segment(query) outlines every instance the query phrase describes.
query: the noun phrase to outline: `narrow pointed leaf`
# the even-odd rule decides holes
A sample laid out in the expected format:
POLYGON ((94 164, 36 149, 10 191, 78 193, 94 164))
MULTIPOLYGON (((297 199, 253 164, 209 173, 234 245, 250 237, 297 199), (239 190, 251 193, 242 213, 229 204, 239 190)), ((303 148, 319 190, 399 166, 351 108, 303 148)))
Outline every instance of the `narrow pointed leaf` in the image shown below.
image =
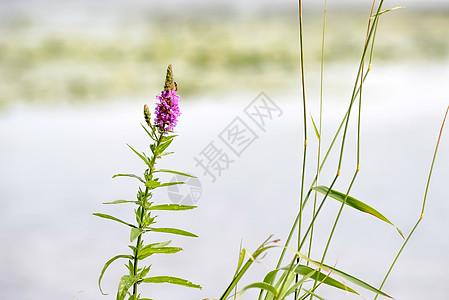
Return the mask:
POLYGON ((156 232, 160 232, 173 234, 187 236, 194 237, 198 237, 198 236, 194 234, 183 230, 172 228, 149 228, 150 231, 156 232))
POLYGON ((179 135, 170 135, 168 136, 163 136, 161 142, 163 143, 169 140, 171 140, 175 137, 179 135))
POLYGON ((148 131, 148 130, 142 123, 141 125, 142 127, 150 137, 151 139, 155 140, 156 138, 154 134, 154 129, 153 132, 148 131))
POLYGON ((145 248, 140 251, 138 255, 138 259, 140 260, 144 259, 153 254, 173 254, 183 250, 182 248, 176 247, 158 247, 160 248, 148 247, 150 248, 145 248))
POLYGON ((125 275, 120 279, 117 295, 117 300, 124 300, 130 287, 135 283, 136 283, 139 278, 137 275, 125 275))
POLYGON ((147 158, 138 152, 128 144, 126 145, 138 156, 149 166, 150 166, 150 163, 147 158))
POLYGON ((325 300, 324 298, 311 291, 304 288, 301 290, 303 290, 308 294, 304 295, 301 299, 300 297, 300 300, 306 299, 306 298, 310 296, 308 295, 314 295, 312 296, 319 298, 317 299, 325 300))
POLYGON ((104 293, 101 288, 101 281, 104 274, 106 270, 109 266, 111 263, 120 258, 132 259, 134 258, 130 255, 119 255, 115 256, 106 262, 103 268, 99 277, 98 283, 100 291, 103 295, 108 295, 104 293))
POLYGON ((140 236, 144 231, 143 229, 139 228, 133 228, 131 229, 130 238, 130 242, 132 242, 140 236))
POLYGON ((146 187, 153 189, 160 186, 162 184, 159 182, 154 180, 150 180, 145 183, 146 187))
POLYGON ((156 276, 154 277, 149 277, 142 280, 142 282, 149 283, 166 283, 178 285, 195 288, 202 289, 202 287, 187 280, 175 277, 167 276, 156 276))
POLYGON ((162 183, 152 180, 146 182, 146 187, 148 187, 152 189, 169 186, 181 184, 185 184, 185 182, 172 182, 162 183))
POLYGON ((365 289, 376 293, 389 298, 393 298, 392 297, 380 290, 357 278, 342 271, 330 266, 323 264, 323 266, 329 269, 334 273, 339 276, 365 289))
POLYGON ((273 282, 279 269, 274 269, 276 270, 273 270, 266 274, 266 275, 263 281, 267 283, 273 282))
MULTIPOLYGON (((323 283, 336 288, 348 291, 352 293, 358 294, 356 291, 346 286, 340 282, 320 272, 314 272, 314 274, 309 278, 311 278, 318 282, 323 282, 323 283)), ((305 276, 309 274, 310 272, 315 271, 315 270, 307 266, 301 265, 299 265, 294 268, 291 270, 298 274, 305 276)), ((289 268, 284 266, 283 270, 288 270, 289 268)))
POLYGON ((330 189, 325 186, 317 186, 311 188, 323 194, 328 194, 328 196, 362 212, 370 214, 383 221, 395 227, 402 237, 404 237, 400 229, 391 222, 384 216, 381 213, 370 206, 348 195, 347 196, 343 193, 330 189), (346 202, 345 200, 346 197, 346 202))
POLYGON ((163 169, 159 169, 161 170, 157 170, 154 172, 162 172, 175 174, 185 176, 187 177, 196 178, 195 176, 180 172, 171 170, 163 169))
POLYGON ((115 204, 130 203, 137 203, 136 201, 124 200, 117 200, 115 201, 102 203, 105 204, 115 204))
POLYGON ((292 269, 290 272, 287 272, 287 275, 284 281, 283 282, 280 286, 279 293, 279 297, 280 299, 284 299, 289 289, 289 287, 292 283, 296 276, 295 271, 294 273, 292 269))
POLYGON ((169 241, 161 242, 150 244, 142 248, 142 249, 149 248, 158 248, 167 246, 172 242, 170 239, 169 241))
POLYGON ((173 139, 171 139, 166 142, 160 145, 157 149, 157 151, 159 155, 163 153, 170 145, 172 143, 173 139))
POLYGON ((379 16, 385 13, 391 12, 391 11, 404 8, 405 7, 399 6, 398 7, 394 7, 389 9, 384 10, 378 13, 373 15, 371 18, 375 19, 374 18, 379 16))
POLYGON ((180 205, 176 204, 164 204, 162 205, 158 205, 152 206, 147 210, 168 210, 173 211, 190 210, 196 208, 197 206, 180 205))
POLYGON ((244 249, 240 252, 239 257, 238 264, 236 269, 236 273, 234 274, 237 274, 238 273, 240 269, 243 264, 245 256, 246 253, 249 252, 247 249, 244 249))
POLYGON ((265 290, 271 293, 275 296, 277 296, 277 292, 276 288, 271 285, 264 282, 255 282, 257 283, 253 283, 246 286, 239 291, 236 296, 236 299, 238 299, 243 295, 246 290, 255 288, 263 290, 265 290))
POLYGON ((393 299, 392 297, 380 290, 359 279, 340 270, 318 262, 313 260, 306 256, 300 253, 295 250, 293 250, 298 256, 308 261, 317 267, 322 269, 328 272, 331 272, 361 287, 374 292, 383 296, 385 296, 393 299))
POLYGON ((104 218, 116 221, 120 223, 124 224, 128 226, 132 227, 136 228, 134 227, 137 227, 131 224, 121 220, 117 218, 106 214, 100 213, 93 213, 93 215, 103 218, 104 218))
POLYGON ((185 184, 185 182, 166 182, 168 183, 163 183, 158 186, 158 187, 173 186, 171 185, 185 184))
POLYGON ((112 178, 121 177, 129 177, 137 179, 143 183, 145 183, 145 181, 140 177, 134 174, 117 174, 112 177, 112 178))
POLYGON ((315 274, 316 270, 313 270, 304 276, 298 281, 289 289, 285 295, 286 296, 290 295, 291 294, 302 285, 305 281, 306 280, 315 274))
POLYGON ((311 114, 311 118, 312 122, 315 132, 315 133, 317 137, 319 141, 320 139, 320 134, 315 123, 313 118, 311 114))

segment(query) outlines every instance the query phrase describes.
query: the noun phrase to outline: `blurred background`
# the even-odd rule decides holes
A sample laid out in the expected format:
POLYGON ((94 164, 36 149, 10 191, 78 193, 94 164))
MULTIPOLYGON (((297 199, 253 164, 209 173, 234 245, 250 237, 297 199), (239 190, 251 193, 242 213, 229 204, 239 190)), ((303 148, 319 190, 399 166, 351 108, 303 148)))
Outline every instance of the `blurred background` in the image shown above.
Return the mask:
MULTIPOLYGON (((203 187, 195 212, 161 214, 160 225, 178 227, 197 233, 199 239, 173 238, 173 243, 185 249, 180 255, 150 258, 153 275, 171 275, 186 278, 203 285, 202 291, 163 285, 141 287, 143 296, 158 299, 191 299, 218 298, 232 278, 241 242, 252 251, 271 234, 284 241, 293 222, 298 204, 303 130, 300 92, 297 1, 283 0, 173 1, 0 0, 0 288, 5 299, 112 299, 120 277, 126 271, 121 261, 112 265, 104 278, 104 290, 111 296, 101 296, 97 286, 97 278, 104 263, 114 255, 128 253, 129 230, 118 224, 95 218, 92 212, 105 212, 132 221, 132 209, 127 206, 108 207, 100 203, 121 199, 134 199, 138 185, 131 179, 111 179, 115 173, 140 173, 144 167, 125 144, 144 150, 148 143, 141 128, 143 104, 154 105, 156 95, 162 89, 167 65, 172 63, 181 98, 182 115, 177 129, 179 136, 173 144, 175 154, 161 161, 160 166, 196 174, 203 187), (194 161, 211 141, 226 150, 218 135, 237 117, 243 118, 259 137, 213 182, 194 161), (282 112, 261 130, 245 115, 244 110, 263 91, 282 112)), ((352 195, 377 208, 407 234, 419 216, 430 163, 444 112, 449 102, 449 5, 448 1, 386 0, 383 8, 404 7, 382 15, 372 69, 365 85, 362 124, 361 171, 352 195)), ((449 143, 446 129, 437 160, 424 219, 383 289, 397 299, 443 299, 449 292, 449 286, 440 283, 447 277, 449 241, 447 237, 449 201, 445 192, 449 175, 449 143)), ((351 93, 366 33, 371 1, 341 0, 328 3, 325 56, 323 145, 326 149, 343 115, 351 93)), ((347 209, 328 256, 330 263, 378 287, 402 240, 394 229, 370 217, 347 209)), ((320 48, 324 1, 304 1, 306 90, 310 114, 317 122, 320 85, 320 48)), ((345 156, 343 175, 336 189, 345 190, 354 169, 356 128, 353 122, 345 156)), ((317 236, 314 257, 318 259, 339 205, 330 202, 320 220, 321 235, 317 236)), ((268 266, 274 267, 274 253, 254 268, 250 281, 260 281, 268 266)), ((306 176, 309 184, 313 175, 317 142, 312 128, 309 132, 310 148, 310 171, 306 176)), ((322 184, 329 185, 329 180, 335 172, 337 155, 333 155, 322 173, 322 184)), ((323 288, 321 295, 329 299, 358 299, 346 293, 323 288)), ((167 191, 159 191, 156 199, 162 203, 170 202, 167 191)), ((168 239, 161 234, 154 239, 168 239)), ((254 299, 250 292, 245 299, 254 299)))

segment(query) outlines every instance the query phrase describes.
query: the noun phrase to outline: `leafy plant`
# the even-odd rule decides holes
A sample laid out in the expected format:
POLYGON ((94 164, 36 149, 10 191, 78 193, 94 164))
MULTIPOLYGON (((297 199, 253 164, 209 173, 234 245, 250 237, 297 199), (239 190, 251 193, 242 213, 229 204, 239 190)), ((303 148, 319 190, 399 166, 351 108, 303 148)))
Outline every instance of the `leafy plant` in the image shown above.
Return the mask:
POLYGON ((157 177, 159 173, 169 173, 192 177, 191 175, 176 171, 156 168, 156 162, 164 156, 170 154, 167 150, 175 136, 172 131, 177 123, 177 118, 180 114, 178 103, 177 86, 173 79, 172 65, 168 65, 164 89, 157 98, 161 101, 157 105, 154 125, 151 121, 151 115, 148 107, 144 105, 144 116, 146 125, 141 125, 152 142, 149 147, 151 153, 149 156, 143 152, 138 152, 132 146, 127 146, 147 165, 143 176, 132 174, 117 174, 112 177, 130 177, 138 180, 141 185, 137 192, 137 199, 133 201, 129 200, 119 200, 103 204, 119 204, 130 203, 136 206, 134 210, 136 223, 132 224, 110 215, 101 213, 95 213, 93 215, 120 223, 130 228, 130 242, 135 244, 128 245, 132 253, 116 255, 105 263, 98 280, 100 291, 104 294, 101 288, 101 281, 106 270, 110 264, 119 259, 127 259, 128 274, 122 276, 118 285, 117 300, 122 300, 129 296, 127 300, 143 300, 138 293, 138 286, 143 283, 167 283, 201 289, 201 286, 181 278, 169 276, 158 276, 148 277, 150 266, 139 266, 139 262, 144 260, 155 254, 173 254, 179 252, 183 248, 171 246, 171 240, 144 244, 143 235, 150 232, 157 232, 192 237, 198 237, 194 234, 177 228, 166 228, 156 227, 156 211, 182 211, 194 209, 196 206, 172 204, 155 204, 152 199, 154 190, 160 188, 172 185, 183 184, 183 182, 163 182, 157 177))

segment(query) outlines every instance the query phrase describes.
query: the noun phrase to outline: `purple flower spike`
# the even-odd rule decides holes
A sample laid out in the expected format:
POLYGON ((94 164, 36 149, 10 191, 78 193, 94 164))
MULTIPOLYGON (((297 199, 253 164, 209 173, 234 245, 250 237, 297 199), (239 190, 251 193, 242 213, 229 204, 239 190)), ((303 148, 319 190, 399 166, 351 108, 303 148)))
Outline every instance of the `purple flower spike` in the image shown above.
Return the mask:
POLYGON ((178 120, 177 119, 181 114, 179 110, 179 104, 178 106, 179 97, 174 89, 170 89, 166 90, 162 90, 161 95, 155 97, 161 102, 157 103, 155 112, 156 116, 155 121, 155 125, 163 132, 172 131, 176 125, 178 120))

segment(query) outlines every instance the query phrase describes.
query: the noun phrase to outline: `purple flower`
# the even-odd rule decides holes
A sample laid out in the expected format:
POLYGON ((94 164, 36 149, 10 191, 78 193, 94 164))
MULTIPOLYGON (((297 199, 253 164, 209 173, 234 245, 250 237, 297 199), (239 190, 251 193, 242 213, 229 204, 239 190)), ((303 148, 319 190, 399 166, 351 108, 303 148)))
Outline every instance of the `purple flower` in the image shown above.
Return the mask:
POLYGON ((156 108, 155 112, 156 116, 155 120, 155 124, 159 129, 160 131, 165 132, 172 131, 177 123, 177 119, 181 114, 179 110, 179 104, 178 106, 179 97, 174 89, 170 89, 166 90, 162 90, 161 95, 155 96, 160 102, 156 104, 156 108))

